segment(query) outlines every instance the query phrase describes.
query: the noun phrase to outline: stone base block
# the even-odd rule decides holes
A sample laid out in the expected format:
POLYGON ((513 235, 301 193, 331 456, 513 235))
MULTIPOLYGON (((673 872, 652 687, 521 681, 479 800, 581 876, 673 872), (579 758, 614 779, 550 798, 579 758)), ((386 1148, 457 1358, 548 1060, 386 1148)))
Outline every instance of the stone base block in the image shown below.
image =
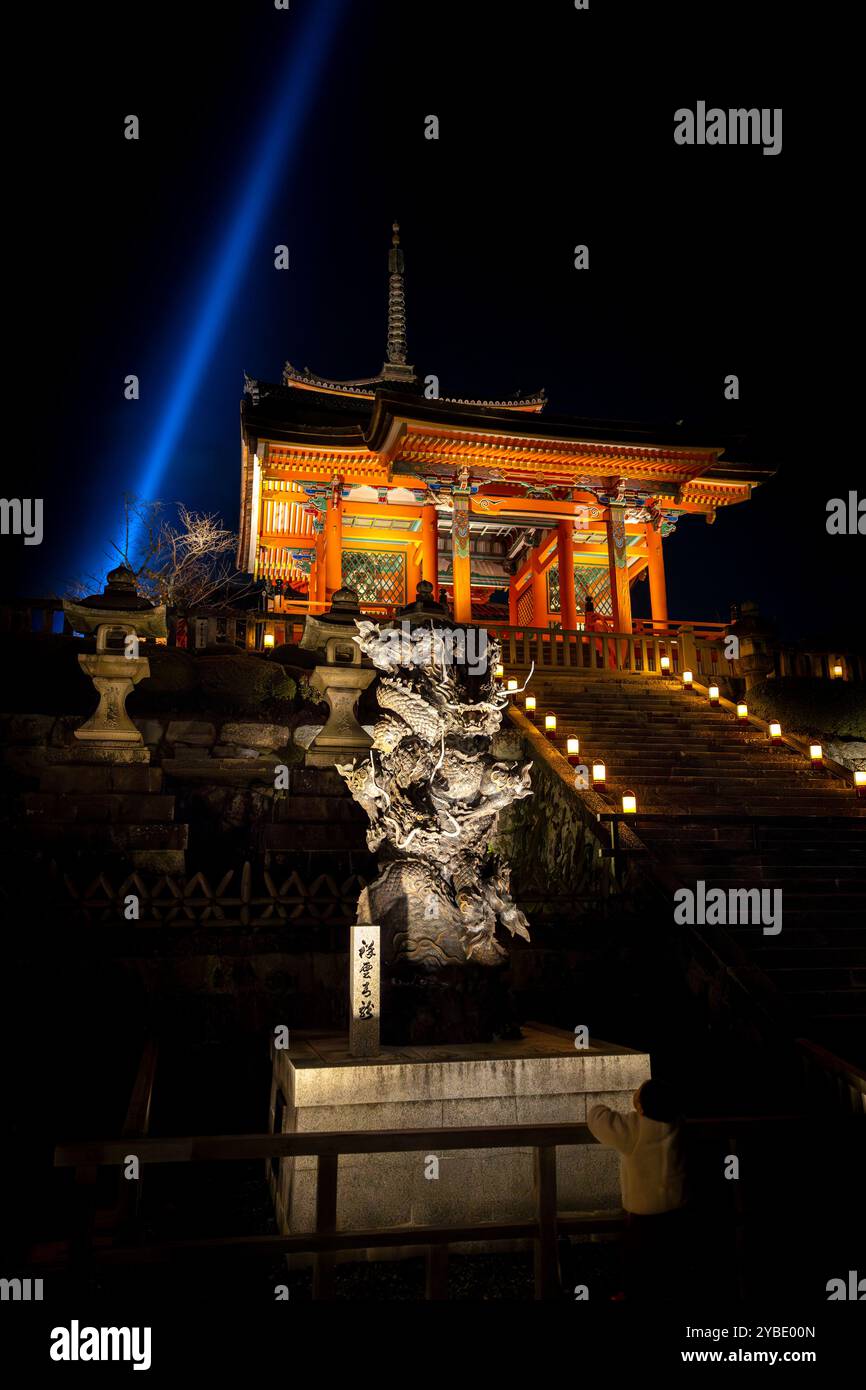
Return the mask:
MULTIPOLYGON (((150 762, 150 751, 139 742, 134 744, 109 743, 101 741, 81 743, 64 749, 57 760, 66 763, 109 763, 118 764, 141 763, 146 764, 150 762)), ((139 741, 141 736, 136 732, 139 741)))
POLYGON ((40 791, 76 797, 107 792, 147 794, 158 793, 162 790, 163 778, 162 769, 141 763, 117 764, 107 762, 102 762, 95 764, 55 764, 45 767, 40 774, 40 791))
MULTIPOLYGON (((597 1041, 579 1052, 570 1033, 532 1024, 519 1042, 385 1049, 375 1060, 349 1057, 345 1035, 292 1034, 292 1048, 274 1053, 270 1123, 282 1132, 497 1126, 513 1124, 572 1123, 585 1119, 587 1106, 600 1101, 622 1110, 630 1109, 633 1092, 650 1074, 649 1055, 597 1041)), ((534 1211, 532 1149, 434 1150, 428 1152, 340 1156, 337 1225, 340 1230, 530 1218, 534 1211)), ((620 1207, 618 1155, 594 1144, 559 1148, 557 1164, 560 1210, 614 1210, 620 1207)), ((279 1229, 286 1234, 314 1229, 316 1161, 312 1156, 282 1161, 270 1180, 279 1229)), ((418 1256, 420 1246, 368 1252, 371 1259, 418 1256)), ((454 1244, 457 1251, 504 1250, 502 1242, 454 1244)), ((363 1260, 364 1251, 341 1252, 338 1259, 363 1260)), ((292 1264, 310 1264, 310 1256, 296 1256, 292 1264)))

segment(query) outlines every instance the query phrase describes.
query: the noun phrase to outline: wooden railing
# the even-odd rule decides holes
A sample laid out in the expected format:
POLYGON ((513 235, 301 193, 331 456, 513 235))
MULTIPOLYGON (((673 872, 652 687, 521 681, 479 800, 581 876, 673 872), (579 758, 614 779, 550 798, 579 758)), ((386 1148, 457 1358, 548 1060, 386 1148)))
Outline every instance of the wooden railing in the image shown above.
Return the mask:
POLYGON ((39 635, 55 632, 71 632, 63 617, 63 604, 61 598, 41 598, 37 599, 24 599, 0 605, 0 632, 39 635))
MULTIPOLYGON (((187 1255, 227 1254, 268 1257, 305 1253, 314 1254, 313 1298, 335 1297, 335 1252, 412 1246, 427 1247, 427 1298, 445 1297, 448 1245, 465 1242, 528 1239, 534 1243, 535 1297, 546 1301, 560 1295, 557 1242, 559 1232, 614 1235, 622 1224, 622 1212, 559 1212, 557 1196, 556 1155, 558 1147, 596 1143, 585 1123, 565 1124, 216 1136, 129 1139, 60 1143, 55 1150, 54 1167, 92 1174, 98 1167, 124 1164, 132 1148, 143 1167, 157 1164, 265 1160, 315 1156, 317 1160, 314 1230, 295 1234, 219 1237, 100 1249, 92 1240, 92 1210, 79 1209, 76 1238, 64 1252, 33 1250, 33 1264, 80 1262, 102 1266, 161 1262, 187 1255), (399 1153, 530 1147, 534 1154, 534 1217, 527 1219, 448 1225, 415 1225, 345 1231, 336 1230, 339 1166, 341 1154, 399 1153)), ((727 1152, 736 1152, 741 1137, 770 1128, 791 1138, 802 1136, 804 1117, 799 1115, 713 1118, 687 1121, 686 1134, 698 1140, 725 1141, 727 1152)), ((858 1117, 822 1118, 825 1131, 837 1128, 841 1138, 853 1133, 858 1117)), ((738 1203, 733 1222, 738 1251, 742 1243, 743 1206, 738 1203)), ((77 1180, 76 1191, 91 1191, 77 1180)))
POLYGON ((685 667, 684 656, 690 640, 694 644, 693 634, 685 629, 678 634, 620 633, 609 631, 563 631, 558 629, 492 624, 485 624, 489 634, 501 643, 503 664, 511 671, 529 670, 533 663, 536 670, 598 670, 661 673, 661 657, 668 656, 673 674, 685 667))

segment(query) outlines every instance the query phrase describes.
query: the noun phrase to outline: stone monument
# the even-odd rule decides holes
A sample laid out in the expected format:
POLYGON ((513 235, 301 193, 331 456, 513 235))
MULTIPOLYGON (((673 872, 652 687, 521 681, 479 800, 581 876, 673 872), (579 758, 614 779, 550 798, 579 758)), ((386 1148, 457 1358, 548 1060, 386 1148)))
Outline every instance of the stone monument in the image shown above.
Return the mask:
POLYGON ((353 1057, 376 1057, 380 1050, 380 932, 378 925, 350 926, 349 968, 350 972, 349 1051, 353 1057))

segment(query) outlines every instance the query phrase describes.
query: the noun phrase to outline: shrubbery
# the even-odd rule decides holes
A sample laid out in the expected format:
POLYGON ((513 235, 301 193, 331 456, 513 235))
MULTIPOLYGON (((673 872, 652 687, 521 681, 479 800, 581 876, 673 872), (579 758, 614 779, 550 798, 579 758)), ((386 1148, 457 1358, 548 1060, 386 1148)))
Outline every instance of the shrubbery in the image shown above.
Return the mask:
POLYGON ((186 650, 148 644, 142 651, 147 657, 150 667, 150 676, 139 684, 138 689, 143 697, 168 695, 187 696, 198 687, 196 658, 186 650))
POLYGON ((291 699, 297 688, 294 680, 277 664, 250 655, 240 654, 234 655, 209 656, 199 661, 199 684, 204 700, 218 708, 234 710, 252 709, 274 699, 291 699))
POLYGON ((784 728, 793 733, 834 735, 840 738, 866 739, 866 690, 862 684, 838 680, 832 681, 811 678, 785 677, 761 682, 749 690, 746 697, 750 712, 764 719, 777 718, 784 728))
POLYGON ((284 644, 272 649, 271 657, 282 664, 301 669, 311 669, 321 662, 321 653, 305 649, 293 644, 284 644))

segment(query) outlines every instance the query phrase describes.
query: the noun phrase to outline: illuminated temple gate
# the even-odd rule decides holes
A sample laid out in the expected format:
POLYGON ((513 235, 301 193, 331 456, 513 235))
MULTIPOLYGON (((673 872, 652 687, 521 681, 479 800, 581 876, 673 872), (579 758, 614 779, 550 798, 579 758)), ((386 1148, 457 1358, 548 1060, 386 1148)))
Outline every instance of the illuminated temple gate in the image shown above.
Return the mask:
POLYGON ((683 442, 640 427, 544 414, 545 394, 490 401, 439 398, 436 378, 419 376, 407 362, 403 256, 395 224, 389 267, 387 359, 377 376, 339 383, 286 364, 280 384, 246 378, 242 408, 242 468, 239 567, 266 581, 273 613, 322 612, 340 585, 352 584, 369 611, 387 614, 413 598, 418 579, 428 579, 459 622, 492 620, 568 630, 582 628, 587 593, 597 622, 623 634, 633 632, 631 588, 641 576, 648 577, 653 628, 663 630, 668 621, 663 544, 683 517, 702 515, 711 524, 719 508, 745 501, 768 473, 722 457, 722 448, 683 442))

